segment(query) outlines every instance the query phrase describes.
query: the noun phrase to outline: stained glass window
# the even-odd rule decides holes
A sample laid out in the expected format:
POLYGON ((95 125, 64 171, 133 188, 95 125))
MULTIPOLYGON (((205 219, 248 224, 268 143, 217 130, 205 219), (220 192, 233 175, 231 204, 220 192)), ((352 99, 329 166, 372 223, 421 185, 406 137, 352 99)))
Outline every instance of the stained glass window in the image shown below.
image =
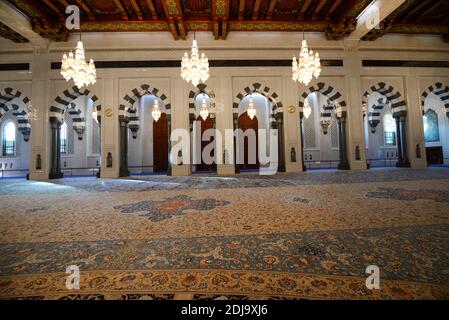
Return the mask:
POLYGON ((438 117, 437 113, 434 110, 430 109, 424 114, 423 118, 424 120, 424 128, 425 142, 436 142, 440 141, 439 130, 438 117))

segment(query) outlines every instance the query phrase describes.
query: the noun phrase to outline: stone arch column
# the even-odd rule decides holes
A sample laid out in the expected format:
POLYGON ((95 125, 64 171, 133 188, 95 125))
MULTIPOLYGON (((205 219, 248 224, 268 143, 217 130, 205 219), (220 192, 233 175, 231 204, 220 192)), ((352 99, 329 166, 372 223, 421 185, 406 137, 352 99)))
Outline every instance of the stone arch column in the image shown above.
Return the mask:
MULTIPOLYGON (((339 144, 340 142, 339 163, 338 168, 341 170, 346 170, 350 169, 347 153, 346 127, 347 107, 346 103, 343 99, 341 93, 333 87, 320 82, 315 86, 311 87, 300 96, 299 104, 300 122, 300 131, 302 144, 301 149, 301 153, 304 171, 306 169, 304 164, 305 162, 303 149, 304 141, 302 135, 304 102, 312 92, 319 92, 326 96, 334 105, 334 109, 338 124, 339 144)), ((332 110, 326 109, 320 114, 321 123, 330 123, 332 116, 332 110)))
MULTIPOLYGON (((382 95, 386 97, 387 103, 391 103, 392 112, 396 122, 397 134, 398 160, 396 167, 410 167, 410 164, 408 156, 407 143, 407 133, 406 129, 407 123, 407 106, 401 95, 394 87, 383 82, 380 82, 375 85, 371 86, 363 95, 363 105, 367 105, 368 98, 370 94, 377 92, 382 95)), ((374 111, 372 111, 373 115, 372 116, 374 120, 376 116, 374 111)))
POLYGON ((68 111, 73 123, 73 130, 75 130, 78 135, 78 139, 82 141, 86 126, 86 122, 82 110, 76 108, 76 105, 71 102, 80 96, 85 95, 94 102, 94 106, 97 110, 97 120, 101 123, 101 105, 95 105, 99 98, 87 89, 81 90, 75 86, 70 89, 65 90, 61 96, 57 96, 54 100, 53 105, 50 106, 49 115, 49 119, 51 130, 51 137, 50 166, 49 179, 56 179, 64 177, 61 170, 60 137, 60 132, 64 117, 64 113, 68 111))
POLYGON ((167 117, 169 134, 168 137, 168 164, 167 175, 171 175, 172 171, 172 164, 170 160, 171 144, 170 138, 171 126, 171 105, 168 97, 157 88, 151 88, 149 84, 142 84, 142 85, 131 90, 131 92, 123 97, 124 103, 119 106, 119 117, 120 139, 120 176, 129 176, 128 163, 128 128, 130 129, 134 138, 136 138, 140 127, 140 120, 137 108, 134 108, 134 103, 140 99, 143 96, 147 94, 153 95, 159 98, 163 101, 167 117))
MULTIPOLYGON (((244 97, 252 93, 258 93, 268 98, 272 105, 270 117, 270 128, 278 130, 278 172, 285 172, 284 142, 285 137, 284 136, 283 123, 284 119, 283 114, 283 105, 279 98, 279 95, 271 88, 258 83, 253 83, 252 85, 246 87, 235 96, 233 106, 233 126, 234 131, 238 129, 239 105, 244 97)), ((236 152, 237 148, 236 143, 234 143, 234 156, 235 172, 239 174, 239 170, 236 157, 236 152)), ((233 140, 236 142, 236 139, 233 140)))

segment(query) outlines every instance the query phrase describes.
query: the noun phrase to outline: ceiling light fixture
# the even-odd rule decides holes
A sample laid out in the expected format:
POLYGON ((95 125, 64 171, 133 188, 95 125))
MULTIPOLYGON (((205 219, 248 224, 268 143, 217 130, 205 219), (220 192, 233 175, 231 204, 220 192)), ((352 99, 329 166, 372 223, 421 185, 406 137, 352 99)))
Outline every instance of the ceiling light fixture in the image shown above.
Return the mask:
POLYGON ((89 63, 86 62, 85 57, 85 53, 83 44, 81 40, 81 32, 80 34, 80 39, 77 43, 77 46, 75 52, 75 56, 71 50, 68 55, 66 54, 63 55, 61 69, 61 74, 67 82, 72 79, 77 87, 80 88, 96 82, 96 70, 95 65, 93 59, 90 59, 89 63))
POLYGON ((204 83, 209 77, 209 63, 207 58, 203 52, 199 58, 199 52, 197 42, 195 38, 195 31, 194 34, 194 38, 191 49, 191 57, 189 58, 187 51, 182 58, 181 65, 181 77, 188 82, 192 82, 192 85, 196 87, 200 83, 204 83))
POLYGON ((156 122, 160 119, 161 115, 161 113, 158 102, 158 100, 155 96, 154 105, 153 103, 152 113, 151 113, 154 120, 156 122))
POLYGON ((300 53, 298 61, 294 55, 292 65, 292 79, 301 83, 308 85, 313 78, 313 77, 318 78, 321 72, 321 66, 319 54, 317 53, 314 54, 312 49, 309 51, 307 43, 303 32, 303 38, 300 53))
POLYGON ((253 120, 256 115, 256 107, 252 97, 252 95, 251 94, 249 101, 248 107, 247 109, 247 113, 250 119, 253 120))
POLYGON ((206 98, 205 100, 205 96, 203 93, 203 97, 201 106, 200 111, 200 115, 204 121, 206 120, 209 115, 209 111, 207 107, 206 98))

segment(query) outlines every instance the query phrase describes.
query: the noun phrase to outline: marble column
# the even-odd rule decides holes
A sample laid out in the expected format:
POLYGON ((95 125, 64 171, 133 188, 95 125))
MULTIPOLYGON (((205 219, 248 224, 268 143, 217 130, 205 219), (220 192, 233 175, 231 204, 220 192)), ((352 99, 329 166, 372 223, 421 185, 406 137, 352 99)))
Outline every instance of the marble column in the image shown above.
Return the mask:
POLYGON ((60 147, 61 143, 60 138, 61 123, 58 121, 53 121, 50 123, 51 127, 51 165, 49 175, 49 179, 56 179, 63 178, 63 174, 61 170, 61 160, 60 147))
POLYGON ((340 160, 338 167, 339 170, 348 170, 350 169, 348 160, 347 155, 347 151, 346 130, 346 116, 344 115, 338 118, 337 117, 338 123, 339 143, 340 143, 339 150, 339 162, 340 160))
POLYGON ((129 176, 128 163, 128 121, 124 120, 119 120, 120 122, 120 171, 119 173, 120 177, 124 177, 129 176))
POLYGON ((406 122, 406 115, 405 110, 395 115, 397 136, 398 157, 398 161, 396 164, 397 167, 406 167, 404 168, 410 167, 410 163, 408 157, 407 145, 406 122))

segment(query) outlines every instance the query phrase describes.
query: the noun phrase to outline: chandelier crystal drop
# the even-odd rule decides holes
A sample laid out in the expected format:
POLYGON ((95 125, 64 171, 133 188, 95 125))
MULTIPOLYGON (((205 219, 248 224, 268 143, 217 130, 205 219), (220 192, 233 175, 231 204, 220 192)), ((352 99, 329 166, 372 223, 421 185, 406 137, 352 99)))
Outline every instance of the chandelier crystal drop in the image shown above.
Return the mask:
POLYGON ((312 112, 312 109, 308 99, 306 99, 304 103, 303 110, 303 114, 306 119, 308 119, 310 116, 312 112))
POLYGON ((305 85, 309 84, 313 77, 318 78, 321 72, 321 66, 319 54, 317 53, 314 54, 312 49, 309 51, 307 43, 305 39, 303 39, 300 53, 298 61, 294 56, 292 63, 292 79, 301 83, 305 85))
POLYGON ((154 102, 152 110, 152 113, 151 113, 154 120, 156 122, 160 119, 161 115, 161 110, 160 112, 159 104, 157 99, 155 99, 154 102))
POLYGON ((79 88, 93 84, 96 82, 96 70, 95 65, 93 59, 90 59, 89 63, 86 62, 84 49, 82 41, 78 41, 76 49, 74 55, 72 51, 68 54, 64 54, 62 59, 61 74, 65 79, 67 81, 73 79, 75 85, 79 88))
POLYGON ((191 52, 191 57, 189 58, 187 51, 182 58, 181 67, 181 77, 188 82, 192 82, 192 85, 196 87, 200 83, 204 83, 209 77, 209 64, 208 59, 203 52, 200 58, 198 50, 197 42, 194 38, 192 45, 191 52))
POLYGON ((207 107, 206 99, 204 98, 203 97, 200 112, 200 114, 201 118, 205 121, 209 115, 209 111, 207 107))
POLYGON ((247 113, 250 119, 253 120, 256 115, 256 107, 252 97, 252 95, 249 100, 248 108, 247 109, 247 113))

